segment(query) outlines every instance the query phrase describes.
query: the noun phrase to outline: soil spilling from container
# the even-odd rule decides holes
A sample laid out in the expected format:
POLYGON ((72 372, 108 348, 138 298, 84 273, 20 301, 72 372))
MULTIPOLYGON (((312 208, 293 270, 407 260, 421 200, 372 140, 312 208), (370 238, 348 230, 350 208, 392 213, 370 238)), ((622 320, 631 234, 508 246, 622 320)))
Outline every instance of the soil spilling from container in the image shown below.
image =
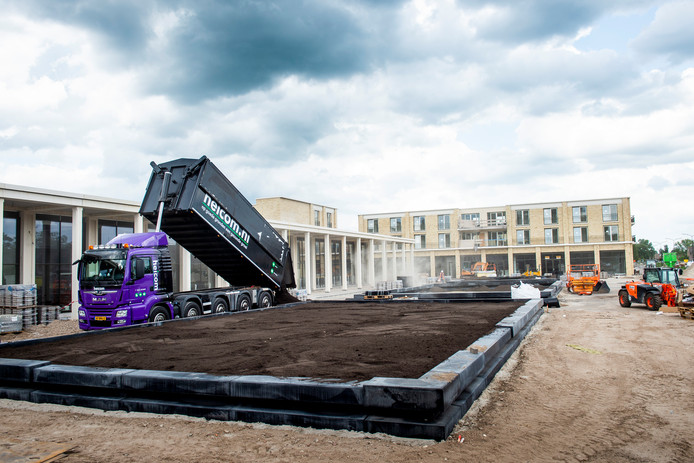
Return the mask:
POLYGON ((516 310, 525 301, 507 301, 495 303, 442 303, 413 301, 405 303, 338 303, 316 302, 292 307, 170 322, 159 326, 148 326, 20 346, 5 345, 0 350, 0 357, 45 360, 60 364, 101 367, 200 372, 222 375, 263 375, 349 380, 364 380, 379 376, 385 377, 418 378, 457 351, 465 349, 476 340, 492 331, 496 323, 516 310))

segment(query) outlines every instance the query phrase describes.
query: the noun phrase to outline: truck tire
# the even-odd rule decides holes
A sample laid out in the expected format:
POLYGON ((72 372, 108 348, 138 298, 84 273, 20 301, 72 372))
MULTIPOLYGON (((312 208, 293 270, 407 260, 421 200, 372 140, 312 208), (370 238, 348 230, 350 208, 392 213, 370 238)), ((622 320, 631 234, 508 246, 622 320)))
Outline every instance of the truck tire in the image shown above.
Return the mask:
POLYGON ((620 290, 618 293, 619 302, 622 307, 627 307, 627 308, 631 306, 630 296, 626 290, 620 290))
POLYGON ((644 302, 649 310, 658 310, 662 305, 662 300, 659 294, 653 293, 647 293, 644 298, 644 302))
POLYGON ((259 308, 267 308, 272 306, 272 296, 270 293, 266 292, 261 292, 258 297, 258 304, 257 304, 259 308))
POLYGON ((212 311, 215 313, 219 313, 228 312, 229 310, 228 304, 225 299, 222 298, 222 297, 218 297, 214 299, 212 306, 212 311))
POLYGON ((185 303, 182 315, 182 319, 183 318, 195 317, 201 315, 201 311, 200 307, 197 302, 193 301, 194 300, 190 300, 185 303))
POLYGON ((158 322, 165 321, 170 319, 170 315, 169 311, 164 308, 160 306, 157 306, 152 309, 150 313, 148 318, 148 322, 158 322))
POLYGON ((247 311, 251 309, 252 305, 250 297, 246 294, 241 294, 237 299, 236 307, 236 311, 247 311))

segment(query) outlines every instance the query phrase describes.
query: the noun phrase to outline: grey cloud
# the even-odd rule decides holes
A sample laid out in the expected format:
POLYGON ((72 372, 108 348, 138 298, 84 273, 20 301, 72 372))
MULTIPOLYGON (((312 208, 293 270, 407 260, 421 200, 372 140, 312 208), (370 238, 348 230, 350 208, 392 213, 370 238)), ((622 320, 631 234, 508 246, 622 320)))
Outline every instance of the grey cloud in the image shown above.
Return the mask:
POLYGON ((694 1, 681 1, 668 4, 659 9, 652 24, 641 33, 631 44, 636 51, 649 56, 664 56, 674 63, 679 63, 694 58, 694 28, 692 28, 691 19, 694 15, 694 1))
POLYGON ((498 9, 493 16, 487 17, 484 21, 477 24, 479 37, 483 39, 509 43, 541 41, 554 37, 574 37, 580 29, 589 25, 599 17, 610 12, 625 10, 651 5, 654 0, 624 0, 617 2, 606 2, 602 0, 459 0, 458 4, 464 7, 484 7, 492 6, 498 9))
POLYGON ((318 0, 307 0, 292 2, 266 2, 254 1, 232 2, 210 0, 203 2, 185 1, 98 2, 85 0, 81 1, 27 2, 20 7, 32 15, 75 25, 92 31, 105 48, 104 54, 116 53, 115 65, 144 69, 150 83, 144 87, 150 93, 171 95, 180 101, 191 103, 210 98, 242 94, 258 88, 267 88, 279 78, 289 75, 299 75, 307 78, 326 79, 368 71, 379 58, 381 27, 373 27, 399 7, 400 2, 329 2, 318 0), (163 48, 156 46, 158 39, 153 26, 157 19, 182 11, 188 12, 179 18, 179 24, 167 32, 163 48))

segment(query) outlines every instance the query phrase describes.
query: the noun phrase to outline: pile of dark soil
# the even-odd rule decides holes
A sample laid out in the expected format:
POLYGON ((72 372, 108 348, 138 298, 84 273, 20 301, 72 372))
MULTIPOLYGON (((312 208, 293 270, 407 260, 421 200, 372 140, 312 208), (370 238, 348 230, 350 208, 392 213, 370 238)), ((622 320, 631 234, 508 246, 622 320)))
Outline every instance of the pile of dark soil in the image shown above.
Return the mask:
POLYGON ((478 303, 440 303, 415 301, 386 303, 314 302, 292 307, 169 322, 159 326, 147 326, 112 332, 105 332, 25 346, 3 345, 0 349, 0 357, 47 360, 60 364, 106 367, 203 372, 220 375, 265 375, 350 380, 365 380, 376 376, 418 378, 457 351, 465 349, 476 340, 493 330, 495 324, 518 308, 522 302, 478 303))

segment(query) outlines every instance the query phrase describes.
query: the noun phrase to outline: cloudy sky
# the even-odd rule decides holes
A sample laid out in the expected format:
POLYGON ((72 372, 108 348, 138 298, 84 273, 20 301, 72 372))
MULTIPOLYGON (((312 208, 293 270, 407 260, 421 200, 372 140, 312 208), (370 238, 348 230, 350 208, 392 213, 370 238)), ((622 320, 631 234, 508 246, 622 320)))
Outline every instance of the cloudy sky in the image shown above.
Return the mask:
POLYGON ((339 228, 356 229, 356 214, 630 196, 637 238, 648 238, 658 247, 694 234, 694 1, 605 0, 354 0, 256 1, 186 0, 0 1, 0 182, 140 201, 150 172, 149 162, 207 155, 250 200, 279 195, 339 208, 339 228))

